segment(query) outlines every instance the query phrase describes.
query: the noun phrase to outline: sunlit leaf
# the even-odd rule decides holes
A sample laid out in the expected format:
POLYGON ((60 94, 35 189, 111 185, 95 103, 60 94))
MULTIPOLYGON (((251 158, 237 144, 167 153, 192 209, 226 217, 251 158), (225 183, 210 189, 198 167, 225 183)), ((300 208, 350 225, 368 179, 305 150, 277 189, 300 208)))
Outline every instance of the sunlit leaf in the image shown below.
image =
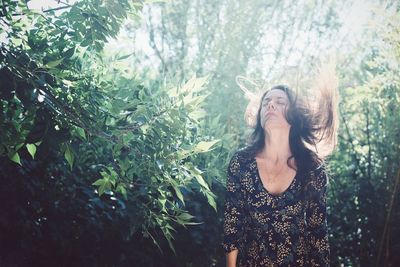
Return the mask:
POLYGON ((69 145, 67 145, 64 155, 65 158, 70 166, 71 170, 72 169, 74 160, 74 155, 69 145))
POLYGON ((119 184, 116 189, 117 192, 121 193, 125 200, 126 198, 127 200, 127 191, 125 187, 126 186, 124 186, 121 184, 119 184))
POLYGON ((205 189, 210 190, 208 185, 205 181, 203 177, 199 174, 198 174, 194 175, 194 176, 199 184, 205 188, 205 189))
POLYGON ((133 55, 133 53, 129 53, 129 54, 117 57, 117 60, 123 60, 133 55))
POLYGON ((91 184, 93 185, 100 186, 104 184, 105 180, 104 182, 104 179, 100 179, 96 180, 96 181, 91 184))
POLYGON ((216 212, 217 212, 217 207, 215 199, 216 198, 215 194, 211 193, 213 192, 209 192, 207 193, 206 194, 207 200, 209 204, 213 207, 216 212))
POLYGON ((184 221, 188 221, 192 219, 193 218, 195 217, 193 216, 188 213, 181 213, 181 215, 180 213, 178 217, 177 215, 178 218, 184 221))
POLYGON ((214 145, 220 141, 221 140, 215 140, 211 141, 202 141, 198 143, 194 149, 195 152, 206 152, 210 150, 214 145))
POLYGON ((173 180, 171 180, 171 183, 174 190, 179 200, 184 204, 185 202, 184 203, 184 198, 180 189, 179 188, 177 183, 173 180))
POLYGON ((11 160, 16 163, 22 166, 20 159, 20 157, 18 153, 19 152, 15 152, 10 158, 10 160, 11 160))
POLYGON ((47 63, 45 66, 46 67, 50 68, 54 68, 58 66, 59 64, 63 62, 64 58, 56 60, 55 60, 47 63))
POLYGON ((26 147, 28 151, 34 160, 35 155, 37 148, 36 150, 36 145, 34 144, 26 144, 26 147))
POLYGON ((80 128, 81 127, 76 127, 76 131, 79 137, 80 136, 83 140, 87 140, 86 135, 84 129, 80 128))

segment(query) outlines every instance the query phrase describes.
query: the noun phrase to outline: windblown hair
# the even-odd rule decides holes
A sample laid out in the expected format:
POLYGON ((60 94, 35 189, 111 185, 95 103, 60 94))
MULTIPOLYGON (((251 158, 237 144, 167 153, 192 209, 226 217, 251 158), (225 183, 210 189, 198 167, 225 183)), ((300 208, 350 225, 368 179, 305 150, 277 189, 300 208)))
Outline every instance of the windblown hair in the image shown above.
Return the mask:
MULTIPOLYGON (((286 119, 291 126, 289 134, 289 144, 292 154, 292 156, 286 160, 290 168, 297 169, 289 163, 293 157, 296 163, 298 172, 305 174, 316 169, 322 165, 324 158, 330 154, 336 146, 337 140, 338 117, 337 112, 338 98, 336 89, 337 85, 337 80, 335 75, 330 75, 336 79, 330 83, 323 83, 324 74, 320 74, 321 84, 314 83, 316 87, 314 91, 318 91, 320 97, 312 98, 306 95, 302 95, 294 91, 285 85, 277 85, 264 92, 261 99, 261 102, 269 91, 276 89, 284 91, 287 95, 289 101, 288 108, 285 115, 286 119)), ((258 152, 262 151, 265 146, 265 135, 264 130, 261 124, 261 118, 260 114, 261 108, 261 104, 258 109, 255 128, 250 137, 249 144, 246 150, 254 157, 258 152)))

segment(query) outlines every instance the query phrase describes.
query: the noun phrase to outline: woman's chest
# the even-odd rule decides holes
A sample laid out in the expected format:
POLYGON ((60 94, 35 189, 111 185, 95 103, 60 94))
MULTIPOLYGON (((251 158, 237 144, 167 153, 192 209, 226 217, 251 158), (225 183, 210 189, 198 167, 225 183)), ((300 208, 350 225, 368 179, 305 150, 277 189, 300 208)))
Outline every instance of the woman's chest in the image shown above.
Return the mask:
POLYGON ((270 216, 274 215, 283 216, 281 215, 290 216, 299 216, 302 212, 302 203, 300 181, 300 176, 296 175, 283 193, 278 195, 271 194, 264 186, 257 172, 257 168, 251 163, 242 174, 241 177, 241 182, 247 210, 252 217, 270 216))

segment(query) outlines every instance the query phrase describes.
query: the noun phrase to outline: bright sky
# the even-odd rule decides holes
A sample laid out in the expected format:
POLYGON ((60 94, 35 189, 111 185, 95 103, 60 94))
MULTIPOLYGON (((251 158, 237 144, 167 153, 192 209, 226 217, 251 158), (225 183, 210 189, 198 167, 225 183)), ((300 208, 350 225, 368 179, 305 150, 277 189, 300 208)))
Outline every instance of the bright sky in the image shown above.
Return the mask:
POLYGON ((374 7, 372 3, 364 0, 358 0, 350 2, 350 7, 347 11, 345 10, 339 14, 340 18, 343 23, 343 26, 339 34, 340 38, 346 35, 359 38, 362 33, 363 27, 370 17, 372 8, 374 7))
MULTIPOLYGON (((38 10, 45 9, 54 8, 59 6, 63 6, 64 5, 58 2, 60 1, 51 0, 32 0, 28 2, 28 6, 30 9, 34 9, 38 10)), ((61 1, 69 4, 72 4, 78 1, 76 0, 64 0, 66 1, 61 1)))
MULTIPOLYGON (((355 41, 361 37, 363 27, 370 17, 372 5, 371 3, 364 0, 354 0, 348 2, 349 8, 339 14, 343 24, 343 26, 338 36, 339 40, 347 35, 350 39, 355 41)), ((151 65, 158 64, 158 60, 156 60, 153 49, 149 45, 149 39, 144 22, 142 22, 142 26, 135 30, 135 40, 130 40, 127 32, 122 30, 117 40, 111 40, 107 46, 113 50, 120 51, 127 51, 127 53, 134 51, 140 51, 148 56, 151 65)), ((33 0, 28 2, 28 7, 39 10, 53 8, 64 5, 57 0, 33 0)), ((63 0, 71 5, 78 0, 63 0)), ((157 15, 153 18, 154 22, 158 19, 157 15)), ((147 11, 146 6, 143 11, 144 15, 147 11)), ((267 35, 271 38, 274 37, 271 35, 267 35)), ((273 41, 268 40, 268 44, 273 41)))

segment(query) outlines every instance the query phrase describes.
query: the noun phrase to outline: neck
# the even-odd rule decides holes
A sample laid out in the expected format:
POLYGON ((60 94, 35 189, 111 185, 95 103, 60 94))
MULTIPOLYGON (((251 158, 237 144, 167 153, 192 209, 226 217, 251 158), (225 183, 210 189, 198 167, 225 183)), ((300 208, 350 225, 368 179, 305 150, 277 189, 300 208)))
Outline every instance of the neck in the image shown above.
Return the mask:
POLYGON ((288 158, 292 155, 290 148, 289 141, 289 132, 290 128, 275 128, 271 129, 265 129, 265 145, 263 149, 260 154, 263 158, 276 164, 286 163, 288 158))

